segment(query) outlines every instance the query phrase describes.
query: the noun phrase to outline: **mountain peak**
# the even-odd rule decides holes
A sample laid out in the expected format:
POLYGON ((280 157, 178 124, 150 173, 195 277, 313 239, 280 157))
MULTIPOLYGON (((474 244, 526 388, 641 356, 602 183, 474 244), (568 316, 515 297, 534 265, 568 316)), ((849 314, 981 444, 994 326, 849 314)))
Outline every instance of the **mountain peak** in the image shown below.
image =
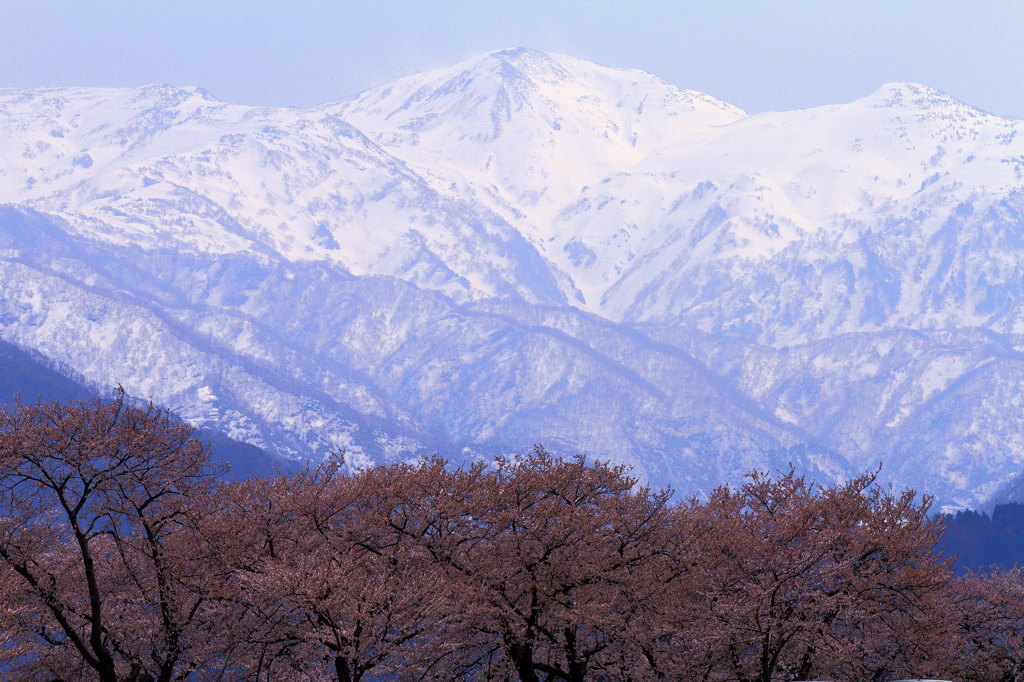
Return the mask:
POLYGON ((691 139, 744 116, 742 111, 702 93, 680 89, 644 71, 606 67, 583 59, 526 48, 510 48, 487 53, 435 71, 413 75, 364 92, 340 103, 338 114, 387 149, 402 148, 411 162, 436 171, 445 166, 462 178, 474 178, 471 187, 486 188, 497 212, 516 222, 523 212, 503 212, 505 206, 517 205, 529 209, 528 233, 550 223, 551 216, 582 188, 628 168, 669 142, 691 139))
POLYGON ((564 55, 542 51, 530 48, 517 47, 490 52, 469 62, 475 62, 476 68, 486 70, 503 79, 516 79, 525 78, 532 81, 555 83, 572 79, 581 65, 590 64, 586 61, 564 55), (488 64, 497 68, 488 68, 488 64))
POLYGON ((193 99, 201 100, 211 103, 220 103, 220 101, 204 88, 197 86, 177 86, 165 83, 150 83, 137 88, 137 98, 181 102, 193 99))
POLYGON ((974 111, 978 111, 942 91, 919 83, 895 81, 884 84, 863 100, 878 108, 922 110, 948 109, 953 108, 974 111))
POLYGON ((506 62, 519 66, 542 65, 548 65, 555 62, 560 57, 564 57, 564 55, 558 55, 537 49, 524 47, 514 47, 493 51, 485 54, 483 57, 506 62))
POLYGON ((439 127, 451 127, 458 118, 463 122, 455 127, 469 137, 492 141, 520 111, 528 118, 531 131, 560 131, 570 118, 579 118, 580 130, 592 129, 596 121, 602 121, 601 135, 631 135, 636 123, 659 111, 666 116, 686 118, 702 124, 719 125, 742 117, 745 112, 704 94, 677 88, 660 78, 639 70, 612 68, 570 56, 516 46, 479 55, 441 69, 409 76, 360 93, 341 102, 344 116, 368 132, 399 129, 420 134, 439 127))
POLYGON ((516 60, 523 59, 550 58, 551 53, 535 49, 520 46, 520 47, 507 48, 490 52, 489 56, 500 59, 516 60))

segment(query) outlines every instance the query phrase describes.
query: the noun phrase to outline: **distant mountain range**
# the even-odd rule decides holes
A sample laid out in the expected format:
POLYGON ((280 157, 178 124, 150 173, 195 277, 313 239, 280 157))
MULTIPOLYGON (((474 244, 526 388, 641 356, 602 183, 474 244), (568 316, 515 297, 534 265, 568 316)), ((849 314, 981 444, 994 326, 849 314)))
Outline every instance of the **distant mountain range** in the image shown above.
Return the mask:
POLYGON ((560 55, 517 49, 490 53, 435 72, 413 75, 338 102, 302 111, 222 104, 201 89, 152 86, 131 90, 64 88, 0 91, 0 338, 100 387, 121 383, 131 394, 163 403, 187 419, 279 456, 312 459, 345 447, 353 464, 400 460, 435 451, 461 460, 522 451, 537 440, 560 452, 582 451, 630 464, 649 481, 689 492, 737 479, 746 469, 794 465, 828 481, 884 463, 885 479, 932 493, 947 508, 983 505, 1018 489, 1024 448, 1024 122, 994 117, 921 85, 890 84, 851 104, 755 115, 642 72, 610 68, 560 55))

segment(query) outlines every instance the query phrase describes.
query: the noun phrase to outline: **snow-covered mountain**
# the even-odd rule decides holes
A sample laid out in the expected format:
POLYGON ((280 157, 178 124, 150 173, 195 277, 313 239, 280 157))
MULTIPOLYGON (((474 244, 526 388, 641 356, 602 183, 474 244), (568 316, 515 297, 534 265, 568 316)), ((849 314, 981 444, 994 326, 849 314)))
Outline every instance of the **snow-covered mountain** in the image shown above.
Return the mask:
POLYGON ((741 119, 745 112, 702 93, 678 89, 659 78, 640 71, 609 68, 578 59, 519 48, 487 54, 429 74, 415 74, 323 109, 335 112, 444 188, 494 208, 541 248, 552 237, 555 217, 586 187, 629 169, 671 142, 699 143, 716 127, 741 119))
POLYGON ((628 461, 650 480, 689 491, 736 478, 744 469, 797 463, 823 478, 842 477, 884 460, 887 478, 934 493, 948 506, 980 504, 1024 470, 1024 363, 1024 123, 988 115, 923 86, 894 83, 850 104, 754 115, 639 71, 609 68, 566 56, 516 49, 491 53, 308 110, 255 108, 224 104, 196 88, 0 90, 0 319, 0 338, 42 354, 98 384, 122 383, 129 392, 165 403, 187 418, 280 455, 311 458, 344 446, 355 463, 405 458, 433 451, 466 458, 522 450, 534 441, 628 461))
POLYGON ((0 179, 0 199, 63 217, 75 233, 116 245, 173 249, 215 255, 254 253, 296 261, 325 261, 357 275, 393 274, 461 299, 483 296, 510 296, 538 302, 565 301, 535 250, 515 231, 487 211, 436 193, 416 174, 333 113, 259 109, 221 104, 201 90, 153 86, 134 90, 50 90, 0 91, 0 125, 5 132, 0 179))

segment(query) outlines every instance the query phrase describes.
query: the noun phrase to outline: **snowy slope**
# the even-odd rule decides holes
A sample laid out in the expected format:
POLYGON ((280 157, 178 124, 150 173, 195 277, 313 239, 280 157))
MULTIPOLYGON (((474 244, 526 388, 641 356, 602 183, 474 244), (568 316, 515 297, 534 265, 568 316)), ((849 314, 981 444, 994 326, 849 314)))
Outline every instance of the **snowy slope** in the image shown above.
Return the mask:
POLYGON ((651 480, 689 491, 736 479, 744 469, 796 463, 829 480, 885 462, 889 480, 926 489, 949 506, 977 505, 1024 468, 1024 363, 1024 122, 994 117, 923 86, 896 82, 850 104, 755 115, 641 72, 601 66, 567 56, 519 49, 498 51, 307 110, 255 108, 224 104, 197 88, 0 90, 0 204, 0 321, 0 337, 61 363, 98 385, 117 384, 173 407, 187 418, 286 457, 315 457, 346 447, 357 464, 437 451, 468 458, 522 450, 536 441, 629 462, 651 480))
POLYGON ((434 72, 410 76, 327 107, 369 134, 379 143, 452 190, 471 193, 474 200, 493 207, 535 241, 542 242, 551 236, 550 226, 555 214, 584 188, 647 158, 652 152, 671 142, 700 140, 710 129, 740 119, 744 112, 700 92, 682 90, 642 71, 609 68, 571 57, 519 48, 494 52, 434 72))
POLYGON ((342 114, 417 169, 442 176, 442 183, 477 188, 476 201, 516 208, 509 218, 561 270, 569 274, 585 308, 613 320, 681 324, 782 345, 890 326, 991 326, 1016 334, 1024 328, 1011 302, 992 302, 1005 294, 985 283, 1019 279, 1020 250, 1002 235, 1015 224, 1017 193, 1024 184, 1024 123, 990 116, 927 87, 895 82, 852 104, 750 116, 706 96, 676 89, 649 75, 589 65, 568 57, 524 51, 502 51, 434 73, 412 76, 343 102, 342 114), (579 121, 553 131, 551 120, 579 121), (993 255, 983 264, 972 256, 982 251, 993 255))
POLYGON ((47 90, 0 92, 0 202, 14 202, 63 217, 82 235, 116 244, 152 248, 169 246, 212 255, 256 252, 293 261, 327 261, 354 274, 393 274, 462 299, 507 294, 548 303, 565 300, 546 264, 522 237, 493 214, 437 195, 422 179, 342 120, 329 113, 258 109, 220 104, 200 90, 153 86, 134 90, 47 90))
POLYGON ((752 406, 685 353, 640 345, 629 335, 572 310, 558 307, 561 322, 518 319, 508 304, 494 298, 484 307, 461 307, 448 298, 389 277, 351 277, 318 263, 262 262, 258 255, 200 256, 168 250, 129 250, 72 236, 68 224, 38 213, 0 210, 3 256, 0 260, 0 335, 75 369, 96 386, 120 383, 132 394, 165 403, 191 422, 209 425, 276 455, 316 458, 343 447, 353 464, 408 458, 437 451, 461 458, 523 451, 539 435, 556 451, 586 450, 629 462, 653 482, 704 488, 738 476, 752 466, 781 466, 792 460, 830 477, 850 471, 799 431, 752 406), (566 319, 602 346, 586 346, 558 328, 566 319), (690 387, 683 393, 663 390, 666 379, 690 387))
POLYGON ((1024 123, 991 117, 925 88, 898 83, 848 105, 749 117, 724 128, 699 146, 676 146, 586 192, 560 216, 555 243, 570 257, 576 251, 595 255, 568 269, 593 308, 614 319, 680 323, 778 345, 801 343, 835 334, 903 326, 921 327, 988 326, 1016 334, 1021 329, 1016 303, 1019 293, 1002 290, 1003 283, 1019 281, 1020 246, 1016 237, 1024 141, 1024 123))

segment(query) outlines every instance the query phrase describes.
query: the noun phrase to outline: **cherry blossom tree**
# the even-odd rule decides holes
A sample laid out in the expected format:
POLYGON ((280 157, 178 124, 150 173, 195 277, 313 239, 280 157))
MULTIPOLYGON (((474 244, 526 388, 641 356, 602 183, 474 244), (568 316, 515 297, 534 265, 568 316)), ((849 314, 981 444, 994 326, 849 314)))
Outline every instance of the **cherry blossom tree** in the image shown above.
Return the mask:
POLYGON ((301 673, 318 680, 327 671, 340 682, 357 682, 369 674, 390 674, 427 667, 432 655, 423 654, 420 639, 426 629, 441 630, 452 608, 446 603, 447 585, 440 570, 423 553, 388 525, 388 511, 392 505, 392 470, 385 467, 345 476, 340 458, 309 471, 241 482, 226 487, 230 504, 222 526, 242 548, 234 553, 236 597, 251 619, 263 624, 262 630, 248 632, 251 674, 260 679, 275 679, 301 673))
POLYGON ((660 541, 667 524, 667 494, 636 488, 636 480, 626 475, 624 469, 578 458, 559 461, 538 446, 529 457, 498 461, 494 468, 478 466, 465 471, 449 471, 441 464, 407 474, 418 480, 407 488, 411 495, 392 512, 392 525, 427 551, 453 584, 466 629, 473 633, 483 652, 501 651, 517 678, 532 682, 543 680, 581 681, 592 675, 616 675, 625 659, 620 648, 629 626, 624 605, 640 567, 664 553, 660 541))
POLYGON ((538 446, 527 456, 458 468, 441 458, 354 470, 340 455, 310 469, 242 480, 217 480, 205 447, 163 409, 131 406, 120 392, 112 400, 26 406, 0 413, 0 673, 33 679, 166 680, 477 680, 547 682, 686 680, 745 682, 822 679, 858 681, 928 676, 979 682, 1007 682, 1024 678, 1024 577, 1019 569, 952 579, 949 561, 935 554, 942 524, 929 516, 929 498, 880 488, 872 472, 838 485, 820 486, 791 470, 771 476, 752 472, 744 485, 673 503, 670 492, 645 489, 625 468, 581 458, 559 459, 538 446))
POLYGON ((995 570, 990 573, 974 573, 955 579, 950 585, 950 603, 951 631, 947 640, 947 662, 945 676, 966 682, 1010 682, 1024 679, 1024 570, 1018 567, 1010 570, 995 570))
POLYGON ((192 428, 174 421, 167 412, 153 406, 133 407, 119 391, 113 400, 19 406, 15 412, 0 412, 0 560, 7 575, 15 574, 19 605, 28 609, 22 616, 18 642, 33 647, 17 663, 27 670, 44 671, 60 679, 89 676, 102 680, 175 680, 200 666, 207 656, 195 647, 204 637, 203 609, 209 576, 201 557, 189 555, 189 543, 171 541, 193 526, 188 504, 194 497, 206 495, 212 483, 206 448, 192 437, 192 428))
POLYGON ((896 677, 941 677, 942 661, 950 649, 948 622, 948 585, 951 578, 951 560, 940 557, 935 549, 942 532, 942 523, 929 515, 930 499, 908 491, 896 494, 873 485, 861 491, 857 484, 823 490, 823 500, 842 521, 834 532, 834 544, 843 548, 839 580, 830 590, 837 598, 829 626, 817 638, 827 646, 814 649, 820 656, 816 669, 820 674, 841 680, 881 680, 896 677))
POLYGON ((838 487, 818 487, 790 470, 774 477, 754 473, 740 489, 719 488, 704 502, 692 501, 677 508, 679 529, 697 539, 676 560, 682 559, 666 589, 672 608, 645 608, 647 616, 663 623, 664 633, 646 645, 651 666, 660 678, 757 681, 822 678, 863 680, 922 664, 930 618, 939 632, 939 610, 934 604, 949 579, 948 565, 933 555, 939 528, 927 517, 928 501, 917 501, 912 493, 892 497, 874 485, 874 475, 864 475, 838 487))

